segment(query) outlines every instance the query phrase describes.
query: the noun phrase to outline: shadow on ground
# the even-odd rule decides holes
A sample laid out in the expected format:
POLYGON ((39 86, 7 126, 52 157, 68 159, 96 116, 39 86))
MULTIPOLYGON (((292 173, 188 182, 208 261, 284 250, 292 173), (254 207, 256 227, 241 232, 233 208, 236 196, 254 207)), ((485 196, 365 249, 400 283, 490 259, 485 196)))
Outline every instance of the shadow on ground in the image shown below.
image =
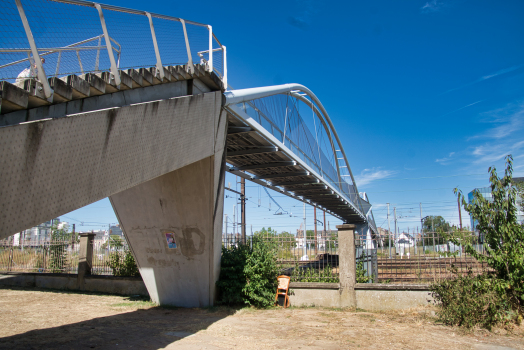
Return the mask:
POLYGON ((189 309, 154 307, 147 309, 140 309, 135 311, 127 312, 123 308, 123 313, 117 315, 102 317, 76 323, 50 328, 45 328, 45 324, 41 324, 42 329, 35 330, 12 336, 0 338, 0 349, 159 349, 191 335, 230 315, 234 310, 220 308, 200 309, 189 309))

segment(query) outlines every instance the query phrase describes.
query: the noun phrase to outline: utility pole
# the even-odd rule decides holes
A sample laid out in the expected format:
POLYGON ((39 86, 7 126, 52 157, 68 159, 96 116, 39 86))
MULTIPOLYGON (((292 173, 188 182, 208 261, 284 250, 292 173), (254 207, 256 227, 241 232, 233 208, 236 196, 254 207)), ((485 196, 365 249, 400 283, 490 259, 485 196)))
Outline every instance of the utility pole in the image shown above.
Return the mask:
POLYGON ((307 240, 306 223, 306 205, 304 201, 303 208, 303 213, 304 217, 303 218, 304 222, 303 233, 304 241, 304 245, 303 249, 304 251, 304 255, 307 259, 307 240))
POLYGON ((323 220, 324 226, 323 224, 324 238, 324 243, 325 245, 325 241, 327 237, 326 220, 326 214, 324 209, 323 211, 323 220))
POLYGON ((233 215, 232 232, 232 237, 235 242, 236 242, 236 209, 236 205, 234 205, 233 208, 233 215))
POLYGON ((246 206, 245 185, 245 178, 242 177, 241 180, 241 223, 242 243, 246 245, 246 206))
POLYGON ((75 236, 75 224, 72 224, 72 249, 74 249, 75 236))
POLYGON ((460 226, 461 231, 462 229, 462 223, 461 212, 461 208, 460 204, 459 197, 457 197, 458 209, 459 216, 460 226))
MULTIPOLYGON (((396 211, 396 207, 394 207, 394 225, 395 229, 394 242, 397 242, 397 222, 396 211)), ((396 248, 396 245, 395 246, 396 248)))
POLYGON ((387 203, 387 212, 388 230, 388 236, 389 252, 389 256, 390 260, 392 258, 391 253, 391 236, 390 219, 390 213, 389 211, 390 203, 387 203))
POLYGON ((419 203, 420 211, 421 229, 421 236, 423 248, 423 253, 425 256, 425 246, 424 237, 423 226, 422 209, 421 202, 419 203))
POLYGON ((227 214, 223 214, 225 215, 225 243, 227 247, 228 241, 228 237, 227 232, 228 226, 227 228, 228 224, 228 216, 227 214))
POLYGON ((315 240, 314 238, 315 246, 315 256, 319 255, 318 254, 318 252, 317 245, 318 247, 317 232, 317 219, 316 212, 316 208, 314 205, 314 232, 315 240))

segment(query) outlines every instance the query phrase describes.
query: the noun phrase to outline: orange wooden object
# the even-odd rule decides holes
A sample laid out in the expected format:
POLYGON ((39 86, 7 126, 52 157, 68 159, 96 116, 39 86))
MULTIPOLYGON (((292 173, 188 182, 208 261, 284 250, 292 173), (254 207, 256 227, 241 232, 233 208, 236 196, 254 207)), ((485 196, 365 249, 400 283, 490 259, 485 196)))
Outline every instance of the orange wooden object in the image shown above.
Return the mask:
POLYGON ((290 281, 290 277, 288 276, 282 275, 277 277, 278 284, 275 299, 275 304, 278 304, 278 296, 283 294, 284 298, 284 308, 290 307, 290 303, 288 293, 290 281))

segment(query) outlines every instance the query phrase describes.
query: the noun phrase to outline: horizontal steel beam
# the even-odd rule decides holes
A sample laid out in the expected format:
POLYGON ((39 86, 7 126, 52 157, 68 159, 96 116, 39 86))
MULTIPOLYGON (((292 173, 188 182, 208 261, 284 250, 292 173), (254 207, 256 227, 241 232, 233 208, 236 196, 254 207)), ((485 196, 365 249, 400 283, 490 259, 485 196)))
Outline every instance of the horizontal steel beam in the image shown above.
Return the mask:
POLYGON ((273 174, 257 175, 252 178, 259 179, 267 179, 278 178, 296 176, 305 176, 310 175, 308 171, 299 171, 295 172, 279 173, 273 174))
POLYGON ((302 180, 286 182, 276 183, 271 182, 273 186, 284 186, 302 184, 317 183, 320 181, 317 179, 309 179, 307 180, 302 180))
POLYGON ((278 147, 272 146, 258 146, 260 147, 248 149, 236 151, 228 152, 226 153, 226 157, 232 157, 244 155, 258 154, 265 153, 271 153, 276 152, 278 151, 278 147))
POLYGON ((251 127, 247 126, 230 126, 229 128, 228 126, 227 133, 228 135, 241 133, 245 133, 254 131, 251 127))
POLYGON ((270 168, 285 167, 297 165, 295 161, 282 161, 280 162, 265 163, 259 164, 249 165, 236 167, 232 167, 231 166, 230 171, 239 170, 246 170, 263 169, 270 168))

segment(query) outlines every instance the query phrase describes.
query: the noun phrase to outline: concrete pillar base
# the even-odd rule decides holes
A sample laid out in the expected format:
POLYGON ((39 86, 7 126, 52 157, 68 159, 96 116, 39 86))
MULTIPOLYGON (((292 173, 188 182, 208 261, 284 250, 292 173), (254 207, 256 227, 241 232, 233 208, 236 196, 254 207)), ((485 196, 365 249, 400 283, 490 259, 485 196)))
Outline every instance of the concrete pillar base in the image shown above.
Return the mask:
POLYGON ((356 307, 357 304, 355 288, 356 280, 356 269, 355 246, 354 233, 355 225, 351 224, 344 224, 336 226, 338 230, 339 256, 339 271, 340 287, 339 291, 340 295, 340 307, 356 307))
POLYGON ((186 307, 203 307, 213 305, 215 297, 215 283, 219 277, 221 246, 223 202, 223 165, 221 152, 117 194, 109 197, 139 266, 140 272, 153 301, 162 304, 186 307))

